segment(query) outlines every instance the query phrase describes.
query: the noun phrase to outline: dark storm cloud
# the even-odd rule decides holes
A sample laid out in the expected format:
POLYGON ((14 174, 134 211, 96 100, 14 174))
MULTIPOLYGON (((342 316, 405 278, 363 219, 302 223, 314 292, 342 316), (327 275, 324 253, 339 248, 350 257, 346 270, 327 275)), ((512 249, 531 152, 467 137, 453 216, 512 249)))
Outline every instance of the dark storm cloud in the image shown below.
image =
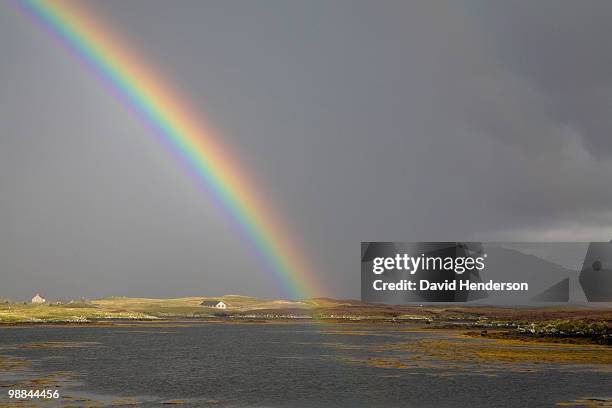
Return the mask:
POLYGON ((609 49, 609 39, 612 34, 609 18, 612 14, 612 4, 604 1, 590 1, 583 3, 564 0, 560 1, 526 2, 497 2, 493 5, 483 2, 481 12, 484 17, 481 21, 484 27, 493 34, 490 38, 492 44, 498 51, 502 64, 530 85, 547 103, 547 113, 555 122, 574 128, 584 141, 586 147, 595 157, 609 156, 612 152, 610 110, 612 106, 612 56, 609 49))
MULTIPOLYGON (((485 132, 522 153, 512 159, 520 172, 525 172, 525 178, 509 177, 510 189, 523 194, 502 196, 521 217, 533 212, 535 225, 525 227, 526 235, 539 233, 537 229, 548 223, 546 236, 568 239, 587 239, 594 235, 606 239, 606 230, 611 236, 610 223, 612 190, 605 186, 611 170, 609 159, 612 152, 610 111, 612 107, 612 55, 607 44, 612 31, 608 22, 612 12, 612 5, 607 2, 592 1, 581 3, 567 1, 509 2, 481 2, 476 13, 480 32, 505 75, 491 85, 491 92, 484 92, 487 107, 475 111, 485 132)), ((507 174, 517 174, 510 170, 507 174)))
MULTIPOLYGON (((314 273, 333 297, 358 297, 359 288, 358 248, 360 241, 491 240, 608 240, 612 229, 612 190, 608 187, 612 171, 608 119, 612 52, 605 48, 611 11, 606 2, 401 2, 293 2, 111 1, 91 3, 94 10, 127 38, 164 75, 168 77, 201 116, 209 118, 286 221, 307 255, 320 267, 314 273)), ((0 105, 0 269, 3 279, 0 296, 25 297, 33 290, 46 290, 50 297, 112 295, 168 296, 235 292, 276 297, 270 277, 253 258, 237 235, 161 147, 79 66, 7 4, 0 9, 1 82, 0 105)))

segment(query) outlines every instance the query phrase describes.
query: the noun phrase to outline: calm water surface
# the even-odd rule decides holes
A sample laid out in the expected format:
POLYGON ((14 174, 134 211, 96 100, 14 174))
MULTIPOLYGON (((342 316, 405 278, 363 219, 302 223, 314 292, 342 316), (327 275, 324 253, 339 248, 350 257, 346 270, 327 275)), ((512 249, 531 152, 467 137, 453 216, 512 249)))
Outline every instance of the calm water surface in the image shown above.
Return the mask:
MULTIPOLYGON (((161 402, 173 399, 185 399, 185 406, 216 407, 439 407, 475 406, 492 407, 554 406, 555 402, 574 400, 589 396, 611 396, 612 376, 608 373, 567 366, 552 366, 528 373, 502 369, 484 376, 476 370, 452 370, 434 367, 402 369, 377 367, 365 363, 368 359, 391 357, 399 352, 382 350, 376 347, 386 343, 409 342, 438 335, 434 333, 405 331, 400 328, 362 325, 304 324, 186 324, 181 327, 168 323, 154 326, 96 327, 29 327, 0 329, 0 354, 27 358, 33 362, 27 375, 40 375, 63 371, 74 374, 74 382, 61 388, 62 394, 90 395, 108 402, 121 397, 135 397, 144 406, 160 406, 161 402), (44 348, 21 348, 25 345, 38 342, 75 342, 72 347, 44 348)), ((6 394, 11 378, 0 373, 1 388, 0 405, 7 403, 6 394)))

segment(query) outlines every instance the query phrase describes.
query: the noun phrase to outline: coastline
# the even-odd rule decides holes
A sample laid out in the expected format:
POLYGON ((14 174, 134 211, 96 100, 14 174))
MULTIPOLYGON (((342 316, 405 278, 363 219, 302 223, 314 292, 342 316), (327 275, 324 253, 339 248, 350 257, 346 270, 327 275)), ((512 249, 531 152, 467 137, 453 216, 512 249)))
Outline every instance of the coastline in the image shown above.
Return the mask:
POLYGON ((610 345, 612 337, 612 308, 606 304, 593 306, 563 304, 538 307, 530 306, 518 307, 454 304, 398 305, 364 303, 357 301, 320 298, 297 301, 266 300, 236 295, 227 295, 215 299, 221 299, 228 305, 227 309, 220 310, 203 306, 207 298, 195 297, 172 299, 154 299, 117 297, 85 301, 37 305, 18 303, 0 303, 0 328, 36 326, 61 327, 111 327, 121 325, 169 325, 203 323, 248 324, 284 324, 309 322, 319 324, 335 324, 352 323, 374 325, 401 325, 407 327, 418 325, 431 330, 450 329, 466 332, 473 336, 519 339, 523 341, 541 341, 610 345))

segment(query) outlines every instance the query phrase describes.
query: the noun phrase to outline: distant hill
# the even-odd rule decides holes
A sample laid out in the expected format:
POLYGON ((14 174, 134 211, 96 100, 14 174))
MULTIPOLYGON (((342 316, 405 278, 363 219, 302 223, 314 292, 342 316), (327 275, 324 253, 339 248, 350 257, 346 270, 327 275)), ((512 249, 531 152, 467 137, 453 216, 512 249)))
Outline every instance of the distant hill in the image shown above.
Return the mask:
POLYGON ((532 298, 563 280, 569 278, 571 283, 570 288, 570 300, 580 301, 585 297, 577 283, 579 271, 569 269, 531 254, 527 254, 514 249, 507 248, 502 245, 488 245, 486 249, 487 255, 486 267, 480 274, 483 282, 490 280, 505 282, 529 282, 529 292, 489 292, 488 297, 479 303, 521 305, 536 304, 532 298))

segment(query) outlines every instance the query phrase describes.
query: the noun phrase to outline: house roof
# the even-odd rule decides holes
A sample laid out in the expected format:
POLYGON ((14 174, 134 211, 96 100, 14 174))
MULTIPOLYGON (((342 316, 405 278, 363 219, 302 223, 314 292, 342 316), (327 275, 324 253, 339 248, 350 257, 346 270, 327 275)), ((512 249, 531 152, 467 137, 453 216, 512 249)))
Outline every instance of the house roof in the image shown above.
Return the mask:
POLYGON ((208 306, 216 306, 217 304, 223 302, 219 300, 206 301, 206 300, 199 305, 208 306))

